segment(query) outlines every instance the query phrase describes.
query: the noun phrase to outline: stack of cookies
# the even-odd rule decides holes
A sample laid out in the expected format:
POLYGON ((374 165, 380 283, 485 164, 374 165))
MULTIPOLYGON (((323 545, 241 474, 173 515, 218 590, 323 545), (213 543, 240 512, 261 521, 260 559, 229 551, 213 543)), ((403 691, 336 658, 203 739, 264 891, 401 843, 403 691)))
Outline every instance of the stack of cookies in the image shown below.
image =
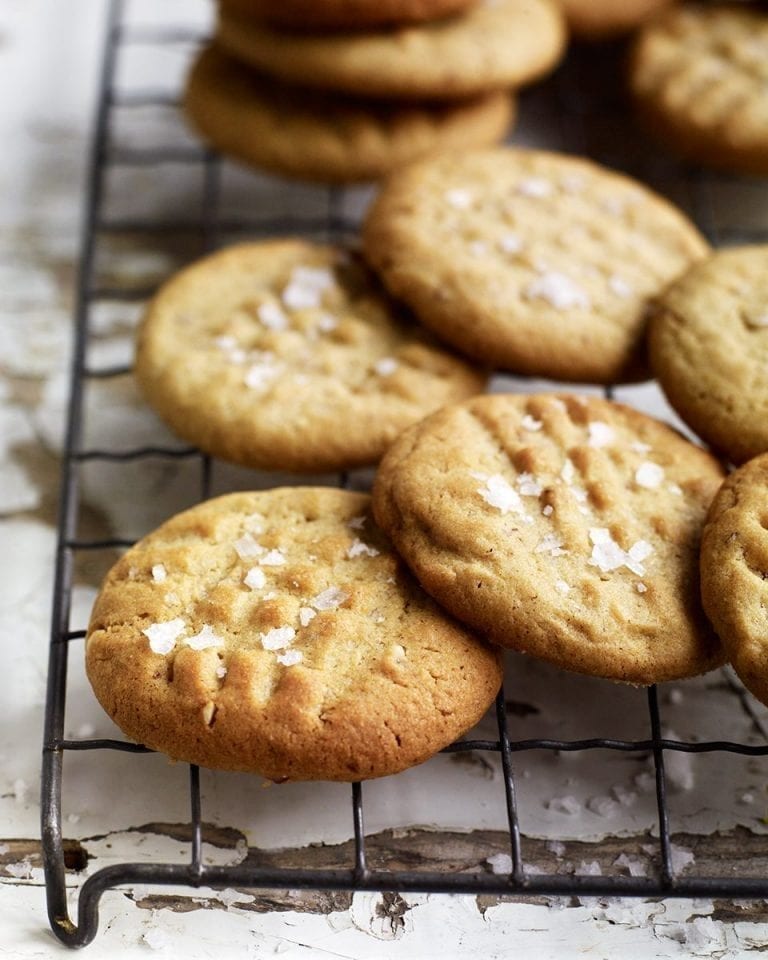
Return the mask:
POLYGON ((216 38, 197 58, 188 80, 184 107, 193 126, 216 148, 251 165, 291 177, 328 182, 372 180, 411 160, 440 151, 491 144, 504 138, 515 116, 514 90, 546 73, 557 63, 565 48, 564 16, 556 0, 387 0, 377 4, 361 0, 291 0, 285 4, 264 0, 221 0, 216 38))

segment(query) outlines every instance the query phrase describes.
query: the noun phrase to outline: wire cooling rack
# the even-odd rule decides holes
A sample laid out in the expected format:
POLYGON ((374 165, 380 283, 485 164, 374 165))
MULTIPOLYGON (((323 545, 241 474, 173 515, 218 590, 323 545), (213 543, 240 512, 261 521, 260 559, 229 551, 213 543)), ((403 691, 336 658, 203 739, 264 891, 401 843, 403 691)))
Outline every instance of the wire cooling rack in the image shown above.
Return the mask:
MULTIPOLYGON (((211 492, 212 460, 194 449, 158 446, 128 450, 90 449, 83 447, 84 394, 90 382, 126 374, 127 368, 90 369, 86 358, 93 311, 105 301, 140 302, 153 291, 99 282, 95 266, 104 238, 124 231, 145 238, 178 228, 192 233, 198 255, 216 247, 225 232, 260 236, 290 232, 339 236, 356 225, 343 216, 344 191, 328 190, 325 214, 311 219, 224 217, 221 204, 221 163, 215 154, 198 145, 168 150, 113 148, 110 133, 114 110, 177 106, 176 97, 157 92, 122 94, 115 83, 120 58, 134 43, 163 49, 197 40, 187 29, 128 28, 121 0, 110 0, 88 186, 77 295, 75 343, 63 470, 45 722, 42 798, 43 853, 50 923, 56 936, 69 947, 88 944, 96 935, 100 897, 106 890, 128 883, 225 888, 424 892, 540 896, 544 895, 768 898, 768 878, 678 875, 674 872, 664 757, 668 751, 691 753, 727 752, 747 756, 767 756, 768 746, 722 741, 682 741, 663 738, 656 687, 647 689, 647 738, 627 740, 605 737, 579 740, 545 739, 514 740, 509 735, 503 690, 494 708, 498 732, 496 738, 453 743, 446 752, 477 751, 499 755, 508 827, 509 873, 392 870, 372 869, 374 858, 364 830, 364 786, 352 783, 349 810, 354 841, 349 864, 331 869, 252 865, 212 866, 203 862, 200 775, 197 767, 189 766, 189 824, 191 851, 188 863, 123 863, 102 868, 90 876, 80 888, 76 922, 69 917, 61 806, 64 755, 73 751, 121 751, 127 755, 148 752, 140 745, 109 739, 64 739, 69 642, 83 639, 85 632, 69 628, 75 562, 84 552, 125 548, 131 541, 119 539, 86 540, 78 537, 81 508, 80 469, 85 462, 137 463, 150 458, 183 458, 199 464, 199 499, 206 499, 211 492), (513 757, 526 751, 577 752, 599 750, 650 755, 654 768, 658 829, 655 876, 604 876, 527 873, 517 806, 513 757), (111 171, 166 162, 198 167, 202 177, 200 216, 177 222, 161 217, 114 219, 105 214, 105 182, 111 171)), ((552 146, 589 154, 653 180, 653 171, 638 166, 650 153, 626 141, 626 130, 615 130, 624 109, 618 89, 599 80, 601 67, 616 72, 619 54, 610 47, 573 52, 555 77, 531 97, 555 110, 563 141, 552 146)), ((676 172, 689 194, 696 220, 715 245, 737 242, 768 242, 768 229, 718 229, 712 203, 713 175, 677 166, 676 172)))

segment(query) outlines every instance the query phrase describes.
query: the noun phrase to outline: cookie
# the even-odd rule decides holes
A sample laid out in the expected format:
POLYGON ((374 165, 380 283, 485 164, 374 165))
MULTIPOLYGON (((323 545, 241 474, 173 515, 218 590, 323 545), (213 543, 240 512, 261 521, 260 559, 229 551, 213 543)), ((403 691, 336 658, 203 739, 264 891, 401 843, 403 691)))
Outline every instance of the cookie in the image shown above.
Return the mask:
POLYGON ((626 33, 635 29, 655 12, 669 4, 672 0, 560 0, 570 29, 574 36, 589 40, 600 40, 626 33))
POLYGON ((244 62, 288 82, 364 96, 412 100, 461 98, 510 87, 518 87, 542 75, 554 66, 565 48, 564 16, 553 0, 498 0, 493 4, 482 3, 463 16, 391 31, 317 34, 286 32, 262 22, 221 13, 216 37, 220 47, 244 62))
POLYGON ((495 92, 470 99, 436 105, 377 104, 362 100, 308 91, 264 78, 209 46, 197 58, 189 76, 184 99, 185 114, 203 138, 218 150, 249 164, 288 177, 329 182, 360 181, 378 179, 398 166, 428 154, 466 144, 486 145, 503 139, 514 118, 514 101, 508 92, 495 92))
POLYGON ((445 403, 483 391, 485 375, 437 345, 399 308, 391 303, 359 258, 339 248, 290 239, 239 244, 198 261, 165 284, 148 308, 139 331, 135 375, 147 400, 178 435, 213 455, 248 466, 302 472, 335 471, 375 463, 404 428, 445 403))
POLYGON ((768 703, 768 508, 768 454, 764 454, 748 462, 730 475, 713 501, 703 533, 701 555, 701 583, 704 608, 714 626, 737 673, 746 687, 762 702, 768 703))
POLYGON ((699 540, 707 508, 724 475, 716 460, 665 425, 627 407, 594 397, 543 394, 486 396, 446 407, 404 432, 383 459, 374 486, 374 514, 427 592, 458 618, 495 643, 527 653, 573 671, 640 685, 697 675, 722 663, 723 653, 700 608, 698 573, 699 540))
POLYGON ((669 401, 683 419, 703 439, 737 465, 768 449, 768 258, 768 245, 721 250, 693 267, 661 296, 650 326, 649 346, 652 364, 669 401))
POLYGON ((762 174, 768 173, 768 12, 763 8, 742 3, 731 5, 688 5, 674 7, 649 23, 640 33, 631 58, 630 86, 641 115, 650 132, 685 157, 702 164, 735 171, 762 174))
POLYGON ((514 372, 563 380, 607 383, 641 378, 647 374, 644 341, 648 301, 708 250, 706 242, 680 211, 639 183, 580 158, 534 150, 499 148, 433 158, 399 171, 385 184, 364 225, 364 252, 393 294, 409 304, 422 322, 467 355, 514 372))
POLYGON ((177 759, 215 768, 256 772, 274 780, 355 780, 390 775, 425 760, 472 727, 493 701, 502 680, 498 655, 449 618, 420 590, 368 516, 369 495, 326 488, 285 488, 256 493, 231 494, 204 503, 169 520, 126 553, 107 576, 94 607, 86 641, 86 671, 100 703, 128 737, 177 759))
POLYGON ((242 16, 303 30, 312 29, 350 29, 391 26, 438 19, 462 12, 473 7, 477 0, 376 0, 320 0, 282 0, 278 4, 271 0, 219 0, 220 9, 242 16))

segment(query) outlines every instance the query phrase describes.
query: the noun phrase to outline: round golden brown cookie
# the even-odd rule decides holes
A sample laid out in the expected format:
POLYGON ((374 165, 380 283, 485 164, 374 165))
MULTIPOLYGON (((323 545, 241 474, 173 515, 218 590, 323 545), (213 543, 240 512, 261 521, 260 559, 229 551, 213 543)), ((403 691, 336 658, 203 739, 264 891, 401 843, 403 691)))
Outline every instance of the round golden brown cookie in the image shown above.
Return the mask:
POLYGON ((392 26, 406 23, 428 21, 459 13, 472 7, 477 0, 279 0, 219 0, 220 8, 229 12, 303 30, 316 29, 349 29, 392 26))
POLYGON ((464 16, 394 31, 318 34, 300 34, 283 31, 260 22, 222 13, 217 30, 217 43, 230 54, 273 76, 302 85, 366 96, 399 99, 454 99, 521 85, 535 79, 553 67, 565 48, 564 16, 553 0, 498 0, 494 4, 481 3, 464 16))
POLYGON ((639 378, 646 374, 644 341, 648 301, 708 250, 706 242, 680 211, 639 183, 580 158, 526 149, 498 148, 432 158, 397 172, 385 185, 369 214, 363 231, 366 256, 394 295, 405 301, 425 324, 467 355, 515 372, 573 381, 611 382, 639 378))
POLYGON ((383 459, 373 490, 376 519, 424 586, 447 610, 497 644, 522 651, 574 671, 641 685, 699 674, 722 663, 722 651, 703 614, 699 599, 698 548, 706 510, 724 475, 716 461, 663 424, 625 406, 592 397, 542 394, 485 396, 444 408, 403 433, 383 459))
POLYGON ((671 0, 560 0, 565 12, 567 22, 574 36, 589 40, 601 40, 634 30, 655 12, 671 2, 671 0))
POLYGON ((742 172, 768 173, 768 11, 755 5, 741 3, 729 5, 708 5, 690 4, 672 8, 650 22, 639 34, 632 56, 630 79, 632 92, 649 131, 686 157, 700 163, 742 172))
POLYGON ((447 402, 483 391, 486 376, 440 347, 398 307, 391 302, 359 259, 339 248, 290 239, 241 244, 204 258, 169 280, 150 304, 140 328, 135 373, 146 398, 177 434, 211 454, 248 466, 295 471, 333 471, 376 463, 401 430, 447 402))
POLYGON ((713 501, 703 533, 701 555, 701 583, 704 608, 714 626, 737 673, 747 688, 764 703, 768 703, 768 454, 763 454, 747 463, 730 475, 713 501))
POLYGON ((495 92, 464 100, 436 105, 381 104, 292 87, 260 76, 210 46, 200 54, 189 75, 184 100, 186 115, 202 137, 217 149, 248 164, 289 177, 330 182, 374 180, 417 158, 467 143, 485 145, 499 141, 506 135, 514 116, 514 101, 508 92, 495 92))
POLYGON ((768 245, 722 250, 693 267, 660 297, 650 327, 649 345, 652 364, 670 403, 693 430, 732 462, 740 463, 768 450, 768 245))
POLYGON ((256 772, 275 780, 356 780, 392 774, 423 761, 469 729, 486 711, 501 684, 499 656, 456 624, 419 589, 368 516, 369 496, 327 488, 289 488, 224 496, 177 515, 128 551, 108 574, 94 608, 86 641, 87 673, 101 705, 130 738, 178 759, 216 768, 256 772))

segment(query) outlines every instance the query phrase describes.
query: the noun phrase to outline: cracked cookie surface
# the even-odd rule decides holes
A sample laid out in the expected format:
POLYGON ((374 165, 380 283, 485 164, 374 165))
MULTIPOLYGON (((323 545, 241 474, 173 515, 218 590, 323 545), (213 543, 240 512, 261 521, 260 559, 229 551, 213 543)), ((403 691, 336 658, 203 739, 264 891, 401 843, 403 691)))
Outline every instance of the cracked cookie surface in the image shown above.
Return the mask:
POLYGON ((423 323, 456 348, 484 362, 519 373, 563 380, 607 383, 647 376, 644 342, 647 304, 694 261, 705 255, 709 247, 683 213, 639 183, 583 159, 536 150, 500 148, 445 155, 416 163, 391 176, 370 211, 364 227, 364 253, 394 295, 406 301, 423 323))
POLYGON ((196 59, 189 74, 184 99, 185 114, 202 137, 215 148, 250 165, 288 177, 325 182, 377 180, 399 166, 432 153, 468 145, 487 145, 503 140, 515 116, 515 101, 508 91, 499 91, 437 105, 383 103, 294 87, 256 73, 209 45, 196 59))
POLYGON ((728 477, 712 504, 702 538, 701 563, 702 598, 706 612, 718 633, 738 675, 748 689, 764 703, 768 703, 768 454, 764 454, 746 463, 728 477))
POLYGON ((706 510, 724 475, 715 459, 661 423, 627 407, 594 397, 544 394, 527 396, 490 395, 447 407, 406 431, 382 460, 374 488, 375 516, 428 592, 457 617, 498 644, 526 652, 570 670, 644 685, 697 674, 721 664, 723 653, 700 607, 697 552, 706 510))
POLYGON ((343 470, 376 462, 402 429, 445 403, 483 391, 486 375, 438 345, 389 298, 358 258, 337 247, 289 239, 236 245, 202 259, 171 279, 150 304, 139 333, 135 375, 146 397, 177 434, 206 451, 243 465, 301 472, 343 470))
POLYGON ((425 760, 473 726, 493 700, 502 680, 498 654, 439 609, 415 582, 369 516, 369 495, 325 488, 284 488, 264 492, 233 494, 206 502, 173 518, 128 551, 107 575, 93 611, 86 641, 86 670, 101 705, 129 737, 178 759, 210 767, 255 772, 275 780, 326 779, 348 781, 389 775, 425 760))
POLYGON ((738 464, 768 450, 768 245, 721 250, 692 268, 658 299, 650 326, 649 346, 652 365, 670 402, 685 421, 707 443, 738 464))
POLYGON ((392 31, 313 34, 281 31, 253 19, 221 13, 216 38, 221 47, 244 62, 284 80, 311 87, 373 97, 415 100, 443 100, 464 97, 507 88, 517 88, 539 77, 554 66, 564 50, 566 37, 563 16, 554 0, 498 0, 494 4, 480 3, 465 15, 392 31))
POLYGON ((629 86, 651 133, 683 155, 695 161, 727 169, 760 174, 768 173, 768 13, 757 4, 682 4, 664 12, 641 30, 632 53, 629 86))

